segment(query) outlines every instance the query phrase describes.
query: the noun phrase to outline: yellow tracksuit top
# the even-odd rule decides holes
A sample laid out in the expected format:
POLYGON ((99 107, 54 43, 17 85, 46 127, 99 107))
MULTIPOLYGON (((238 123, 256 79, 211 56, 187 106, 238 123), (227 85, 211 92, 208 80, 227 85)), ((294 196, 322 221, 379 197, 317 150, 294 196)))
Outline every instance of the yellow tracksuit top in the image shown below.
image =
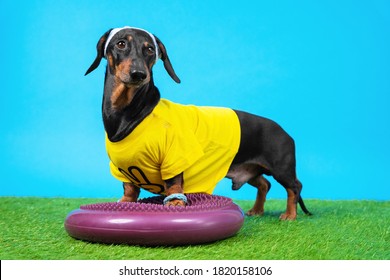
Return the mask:
POLYGON ((205 107, 177 104, 162 98, 149 116, 145 118, 127 137, 118 142, 110 142, 106 135, 106 147, 110 162, 110 170, 113 176, 123 182, 130 182, 139 187, 157 194, 164 194, 164 180, 170 179, 183 172, 184 180, 183 187, 185 193, 197 193, 201 192, 211 194, 217 184, 226 174, 238 150, 240 142, 240 125, 237 115, 232 109, 215 107, 205 107))

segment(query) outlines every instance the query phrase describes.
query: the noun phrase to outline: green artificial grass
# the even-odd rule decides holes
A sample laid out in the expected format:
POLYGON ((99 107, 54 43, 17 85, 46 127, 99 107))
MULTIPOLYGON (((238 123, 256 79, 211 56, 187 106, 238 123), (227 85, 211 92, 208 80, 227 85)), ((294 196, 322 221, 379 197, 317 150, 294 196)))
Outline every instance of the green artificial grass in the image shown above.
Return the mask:
MULTIPOLYGON (((192 260, 223 259, 235 260, 239 259, 270 260, 342 260, 346 259, 361 260, 390 260, 390 201, 333 201, 307 200, 306 205, 315 215, 306 217, 300 210, 297 221, 279 221, 278 217, 285 207, 285 200, 270 200, 266 202, 266 214, 262 217, 246 217, 243 228, 233 237, 209 244, 177 247, 142 247, 138 246, 97 244, 73 239, 66 233, 63 224, 68 213, 83 204, 112 201, 108 199, 23 198, 17 197, 0 197, 0 259, 36 259, 43 260, 56 259, 60 260, 73 259, 111 260, 124 259, 153 260, 192 260)), ((246 211, 251 208, 253 201, 234 201, 246 211)))

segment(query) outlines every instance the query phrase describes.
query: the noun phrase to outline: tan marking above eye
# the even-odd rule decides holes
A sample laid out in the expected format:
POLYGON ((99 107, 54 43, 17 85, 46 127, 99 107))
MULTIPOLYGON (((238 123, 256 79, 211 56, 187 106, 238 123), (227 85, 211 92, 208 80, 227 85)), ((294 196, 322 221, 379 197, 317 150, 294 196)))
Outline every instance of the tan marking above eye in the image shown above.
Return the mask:
POLYGON ((148 55, 153 55, 155 54, 155 50, 154 47, 147 42, 145 42, 143 43, 144 47, 144 52, 148 55))

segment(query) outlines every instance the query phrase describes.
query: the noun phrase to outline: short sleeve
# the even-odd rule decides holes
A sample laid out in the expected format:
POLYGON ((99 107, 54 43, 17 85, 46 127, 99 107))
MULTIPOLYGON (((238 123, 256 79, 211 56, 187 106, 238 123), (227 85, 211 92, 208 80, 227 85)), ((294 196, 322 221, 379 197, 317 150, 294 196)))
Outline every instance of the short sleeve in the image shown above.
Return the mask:
POLYGON ((111 160, 109 164, 110 166, 110 171, 113 177, 122 182, 127 183, 131 181, 121 172, 120 171, 118 167, 114 165, 114 164, 111 160))

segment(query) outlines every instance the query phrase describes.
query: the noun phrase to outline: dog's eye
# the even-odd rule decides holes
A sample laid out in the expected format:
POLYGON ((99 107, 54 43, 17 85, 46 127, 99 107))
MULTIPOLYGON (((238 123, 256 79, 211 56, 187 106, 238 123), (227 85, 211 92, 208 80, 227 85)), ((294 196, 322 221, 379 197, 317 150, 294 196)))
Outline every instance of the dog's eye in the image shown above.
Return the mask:
POLYGON ((155 53, 154 48, 150 46, 146 47, 144 51, 146 55, 154 55, 155 53))
POLYGON ((120 49, 124 49, 126 46, 126 42, 124 41, 121 41, 117 42, 116 46, 120 49))

